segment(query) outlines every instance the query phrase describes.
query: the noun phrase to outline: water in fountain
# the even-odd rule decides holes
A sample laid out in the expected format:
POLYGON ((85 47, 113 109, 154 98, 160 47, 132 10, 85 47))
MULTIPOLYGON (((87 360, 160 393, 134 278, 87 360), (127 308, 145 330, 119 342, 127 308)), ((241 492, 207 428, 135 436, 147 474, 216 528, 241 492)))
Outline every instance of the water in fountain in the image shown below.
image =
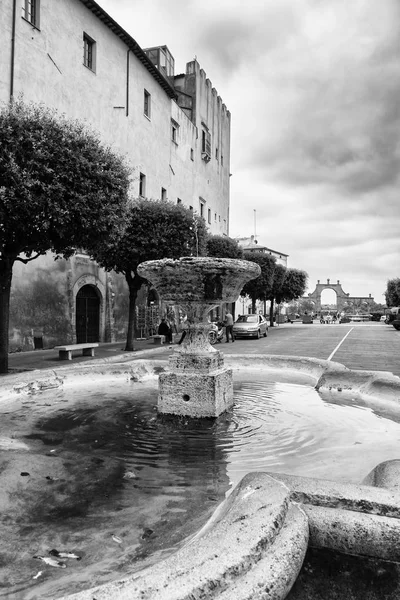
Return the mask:
POLYGON ((297 384, 293 378, 284 375, 278 383, 256 372, 244 371, 235 376, 234 408, 218 419, 170 419, 156 414, 157 382, 155 378, 133 384, 114 383, 107 391, 102 384, 43 393, 3 405, 0 436, 4 447, 8 437, 10 449, 2 464, 2 556, 0 597, 29 600, 36 597, 53 599, 65 593, 108 581, 152 563, 175 549, 190 535, 199 529, 228 491, 249 471, 272 471, 315 476, 358 482, 378 462, 396 457, 400 428, 398 414, 372 410, 350 396, 321 396, 311 387, 297 384), (47 555, 52 548, 75 552, 82 560, 68 559, 66 570, 43 566, 33 555, 47 555), (41 570, 42 576, 32 579, 41 570))

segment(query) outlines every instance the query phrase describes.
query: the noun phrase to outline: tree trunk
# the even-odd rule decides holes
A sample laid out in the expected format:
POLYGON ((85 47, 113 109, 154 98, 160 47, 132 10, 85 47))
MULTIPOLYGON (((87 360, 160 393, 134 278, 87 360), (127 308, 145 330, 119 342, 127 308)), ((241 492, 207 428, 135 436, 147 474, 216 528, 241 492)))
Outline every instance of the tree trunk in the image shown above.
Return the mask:
POLYGON ((274 298, 271 298, 270 301, 270 316, 269 314, 270 322, 270 327, 274 327, 274 298))
POLYGON ((251 298, 252 302, 252 313, 255 314, 256 312, 256 302, 257 298, 255 297, 253 297, 251 298))
POLYGON ((134 351, 135 320, 135 313, 136 303, 138 292, 143 283, 143 279, 137 276, 133 277, 131 272, 125 273, 126 280, 128 284, 129 290, 129 306, 128 325, 127 338, 126 342, 125 351, 134 351))
POLYGON ((0 260, 0 374, 8 373, 8 362, 9 340, 9 320, 10 298, 13 265, 15 260, 13 259, 5 257, 0 260))

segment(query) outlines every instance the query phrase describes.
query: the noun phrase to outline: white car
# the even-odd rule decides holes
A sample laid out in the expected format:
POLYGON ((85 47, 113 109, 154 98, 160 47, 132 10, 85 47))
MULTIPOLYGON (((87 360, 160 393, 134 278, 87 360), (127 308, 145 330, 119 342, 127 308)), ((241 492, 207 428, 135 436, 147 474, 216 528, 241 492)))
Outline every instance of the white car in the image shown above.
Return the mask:
POLYGON ((246 337, 254 337, 259 338, 262 336, 267 337, 268 328, 268 324, 266 319, 262 315, 252 314, 238 316, 237 320, 233 326, 233 333, 235 338, 246 337))

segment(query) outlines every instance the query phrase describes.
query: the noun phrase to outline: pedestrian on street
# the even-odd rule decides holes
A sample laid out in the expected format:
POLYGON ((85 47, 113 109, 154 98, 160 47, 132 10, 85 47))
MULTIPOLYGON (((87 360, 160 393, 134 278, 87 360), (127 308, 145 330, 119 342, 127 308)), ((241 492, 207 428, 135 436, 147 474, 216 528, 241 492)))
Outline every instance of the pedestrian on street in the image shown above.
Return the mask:
POLYGON ((187 316, 185 316, 181 325, 182 330, 182 334, 180 339, 178 343, 178 345, 181 345, 183 342, 187 334, 188 328, 187 316))
POLYGON ((233 331, 233 318, 232 314, 228 310, 225 315, 225 323, 226 339, 226 343, 229 343, 229 335, 231 338, 233 343, 235 341, 233 331))
POLYGON ((158 328, 158 334, 161 335, 165 336, 167 344, 171 344, 172 342, 172 331, 169 323, 167 319, 163 318, 158 328))

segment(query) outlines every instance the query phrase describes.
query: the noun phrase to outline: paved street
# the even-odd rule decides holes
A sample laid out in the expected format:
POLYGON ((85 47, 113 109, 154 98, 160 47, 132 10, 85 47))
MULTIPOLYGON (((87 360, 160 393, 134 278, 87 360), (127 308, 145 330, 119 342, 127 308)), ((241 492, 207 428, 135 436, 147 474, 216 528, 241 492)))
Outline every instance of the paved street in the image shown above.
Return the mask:
MULTIPOLYGON (((228 354, 264 354, 302 356, 333 360, 353 369, 389 371, 400 377, 400 333, 391 326, 376 322, 335 325, 323 325, 316 323, 309 325, 298 323, 280 325, 270 329, 267 338, 238 340, 233 344, 217 344, 217 348, 228 354)), ((72 362, 58 360, 58 352, 53 349, 11 354, 9 364, 11 372, 28 369, 54 368, 94 360, 98 358, 115 360, 118 356, 164 358, 176 347, 155 347, 151 340, 136 340, 134 353, 124 353, 124 343, 100 344, 94 359, 90 357, 75 356, 72 362)))
POLYGON ((301 356, 332 360, 343 364, 349 368, 354 369, 388 371, 400 376, 400 333, 391 326, 376 322, 335 325, 323 325, 315 323, 310 325, 304 325, 300 323, 280 325, 269 330, 268 337, 257 340, 241 340, 229 345, 225 343, 219 345, 224 352, 241 354, 245 353, 301 356))

